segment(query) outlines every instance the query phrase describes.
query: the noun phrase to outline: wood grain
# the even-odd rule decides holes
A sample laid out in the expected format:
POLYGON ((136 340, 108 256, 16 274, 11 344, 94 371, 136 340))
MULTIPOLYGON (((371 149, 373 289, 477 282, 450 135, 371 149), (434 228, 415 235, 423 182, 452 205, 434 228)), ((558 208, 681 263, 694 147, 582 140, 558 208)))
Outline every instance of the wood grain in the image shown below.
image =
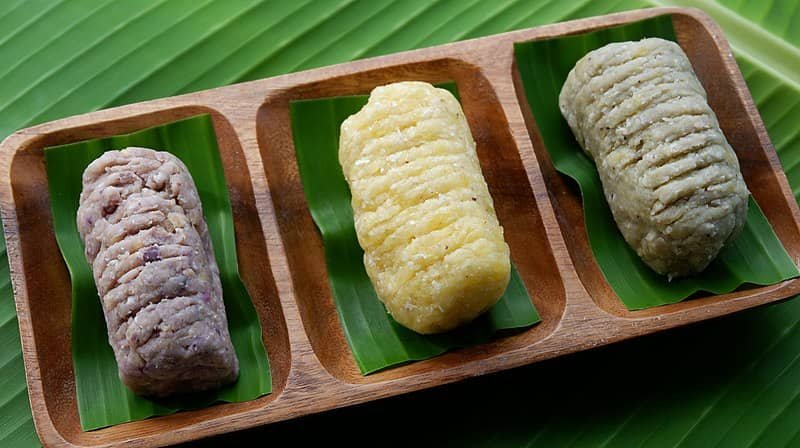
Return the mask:
POLYGON ((51 122, 16 132, 0 145, 0 199, 32 410, 38 434, 45 446, 158 446, 172 444, 423 389, 518 366, 786 299, 800 292, 800 279, 633 312, 626 310, 602 276, 587 244, 579 195, 554 170, 525 99, 514 63, 513 43, 575 34, 664 15, 672 15, 678 40, 692 62, 725 133, 740 158, 745 180, 792 259, 800 260, 800 212, 732 54, 719 28, 699 10, 661 7, 556 24, 120 107, 51 122), (273 370, 273 394, 247 403, 221 404, 199 410, 123 424, 91 432, 80 431, 70 350, 70 279, 55 242, 43 158, 43 147, 130 132, 202 113, 213 115, 233 207, 241 274, 258 311, 273 370), (482 345, 457 350, 435 358, 364 376, 358 372, 337 318, 327 277, 321 240, 308 211, 297 170, 288 111, 289 100, 366 93, 377 85, 404 80, 455 81, 477 146, 482 167, 516 265, 542 316, 541 324, 482 345))

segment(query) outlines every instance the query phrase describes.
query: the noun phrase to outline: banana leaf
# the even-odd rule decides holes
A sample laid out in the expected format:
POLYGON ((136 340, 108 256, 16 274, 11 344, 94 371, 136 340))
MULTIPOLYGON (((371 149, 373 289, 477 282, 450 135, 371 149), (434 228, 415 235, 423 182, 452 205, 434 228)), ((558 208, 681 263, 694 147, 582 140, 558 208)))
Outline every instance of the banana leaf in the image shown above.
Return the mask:
MULTIPOLYGON (((420 335, 398 324, 388 313, 376 294, 363 266, 363 251, 358 242, 354 226, 350 192, 338 160, 339 129, 342 122, 365 105, 368 97, 364 95, 292 102, 290 106, 293 137, 301 180, 312 217, 322 235, 329 279, 338 315, 348 342, 362 374, 368 374, 400 363, 431 358, 451 349, 487 342, 500 333, 530 326, 538 322, 540 318, 517 271, 512 267, 511 281, 505 293, 494 307, 471 323, 450 332, 438 335, 420 335)), ((453 84, 443 86, 458 96, 453 84)))
MULTIPOLYGON (((39 122, 112 106, 199 90, 353 60, 567 20, 650 6, 680 5, 700 7, 722 26, 796 195, 800 197, 800 70, 800 15, 797 0, 754 1, 728 0, 540 0, 501 0, 486 2, 471 0, 280 1, 272 0, 100 0, 96 1, 8 0, 0 2, 0 60, 9 61, 0 68, 0 137, 39 122)), ((414 414, 419 430, 431 437, 431 444, 471 446, 655 446, 798 446, 800 363, 795 361, 800 348, 800 301, 792 300, 727 318, 430 391, 212 439, 201 447, 252 443, 253 437, 264 440, 327 433, 331 442, 352 442, 352 434, 339 430, 357 420, 367 427, 384 425, 387 418, 414 414)), ((39 447, 28 403, 17 324, 4 250, 0 252, 0 370, 0 447, 39 447)), ((417 430, 393 434, 393 444, 420 443, 417 430)))
POLYGON ((601 182, 594 163, 580 147, 559 111, 558 96, 567 75, 578 60, 589 51, 615 41, 639 40, 648 36, 675 40, 671 17, 662 17, 610 29, 568 37, 529 42, 516 45, 516 59, 527 99, 537 123, 547 151, 556 169, 576 182, 582 195, 585 225, 591 249, 602 272, 609 284, 629 310, 637 310, 681 301, 701 291, 719 294, 730 292, 743 285, 769 285, 800 275, 757 204, 751 196, 746 222, 741 235, 723 249, 715 260, 701 274, 671 280, 651 270, 625 241, 616 225, 603 193, 601 182))
POLYGON ((271 378, 268 358, 262 341, 262 333, 258 316, 238 272, 235 240, 230 202, 211 118, 207 114, 129 134, 59 146, 44 149, 56 240, 70 273, 72 288, 72 352, 79 414, 83 430, 90 430, 125 422, 207 406, 215 402, 238 402, 251 400, 271 392, 271 378), (105 321, 90 267, 85 258, 82 242, 77 230, 76 217, 84 169, 105 151, 129 146, 146 147, 169 152, 179 157, 186 165, 196 182, 220 272, 224 299, 231 337, 240 365, 240 375, 236 382, 219 390, 165 399, 149 399, 133 394, 119 379, 114 355, 108 341, 105 321))

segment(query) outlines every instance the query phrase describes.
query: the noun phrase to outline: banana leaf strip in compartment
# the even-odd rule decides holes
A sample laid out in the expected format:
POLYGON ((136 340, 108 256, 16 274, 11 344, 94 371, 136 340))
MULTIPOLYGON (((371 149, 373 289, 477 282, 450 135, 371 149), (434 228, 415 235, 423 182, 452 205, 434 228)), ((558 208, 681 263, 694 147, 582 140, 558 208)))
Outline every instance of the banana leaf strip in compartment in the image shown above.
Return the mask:
POLYGON ((670 280, 651 270, 626 243, 617 227, 603 193, 601 182, 593 161, 583 152, 559 110, 558 97, 567 75, 579 59, 588 52, 612 42, 638 40, 648 37, 658 37, 675 41, 671 17, 660 17, 622 26, 579 35, 517 44, 515 50, 517 65, 527 100, 547 151, 557 171, 575 181, 582 195, 585 226, 590 246, 601 271, 614 291, 630 311, 679 302, 701 292, 724 294, 746 285, 770 285, 798 276, 798 270, 777 237, 755 200, 751 196, 745 226, 739 237, 723 249, 715 260, 701 273, 693 276, 670 280))
POLYGON ((129 134, 53 147, 44 150, 56 239, 70 274, 72 287, 72 352, 78 407, 82 428, 88 430, 208 406, 216 402, 239 402, 248 401, 270 393, 272 388, 269 362, 263 342, 260 321, 246 288, 239 275, 232 213, 230 201, 212 120, 209 115, 202 115, 129 134), (84 169, 105 151, 129 147, 140 146, 172 153, 185 163, 197 186, 220 272, 224 299, 231 337, 240 365, 240 374, 236 382, 219 390, 164 399, 150 399, 133 394, 119 379, 114 355, 108 340, 106 325, 90 267, 85 258, 83 244, 77 230, 76 217, 84 169))
MULTIPOLYGON (((488 342, 501 333, 534 325, 540 318, 517 271, 513 266, 510 284, 498 303, 486 313, 467 325, 446 333, 435 335, 420 335, 400 325, 389 315, 377 296, 364 268, 363 253, 355 232, 350 192, 338 160, 339 126, 349 116, 359 111, 367 103, 366 95, 295 101, 290 104, 291 122, 297 161, 305 195, 312 217, 322 236, 330 285, 340 322, 357 364, 362 374, 369 374, 398 364, 431 358, 452 349, 488 342)), ((445 88, 456 94, 454 84, 446 84, 445 88)))

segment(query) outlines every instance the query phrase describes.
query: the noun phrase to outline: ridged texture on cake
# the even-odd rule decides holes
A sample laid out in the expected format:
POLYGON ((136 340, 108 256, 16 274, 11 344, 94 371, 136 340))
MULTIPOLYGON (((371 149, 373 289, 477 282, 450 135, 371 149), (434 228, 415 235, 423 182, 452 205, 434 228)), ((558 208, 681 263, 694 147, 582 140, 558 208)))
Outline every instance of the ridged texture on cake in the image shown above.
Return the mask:
POLYGON ((380 299, 394 318, 403 325, 422 334, 446 331, 473 319, 493 306, 502 295, 509 281, 510 269, 509 249, 503 238, 503 230, 496 217, 491 196, 482 174, 473 139, 459 102, 448 91, 420 82, 402 82, 374 88, 366 105, 342 124, 339 159, 351 190, 356 232, 364 253, 365 267, 380 299))
POLYGON ((77 217, 78 230, 85 244, 85 253, 92 270, 105 315, 110 343, 114 351, 121 380, 137 394, 163 396, 217 388, 235 380, 238 375, 238 362, 229 335, 218 270, 199 199, 193 180, 183 163, 171 154, 143 148, 128 148, 120 151, 108 151, 88 166, 83 175, 83 185, 77 217))
POLYGON ((585 55, 570 72, 560 94, 560 108, 580 145, 594 159, 614 218, 626 241, 652 269, 671 278, 700 272, 715 258, 723 246, 735 238, 745 223, 749 193, 741 174, 736 156, 725 137, 686 55, 675 42, 652 38, 634 42, 612 43, 585 55))

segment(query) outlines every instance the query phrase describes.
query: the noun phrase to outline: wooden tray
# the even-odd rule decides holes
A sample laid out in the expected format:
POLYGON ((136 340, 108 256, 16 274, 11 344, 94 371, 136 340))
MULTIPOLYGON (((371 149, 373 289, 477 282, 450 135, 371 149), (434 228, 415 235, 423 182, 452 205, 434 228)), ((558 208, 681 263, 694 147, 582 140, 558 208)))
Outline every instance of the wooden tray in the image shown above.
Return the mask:
POLYGON ((664 7, 556 24, 115 108, 47 123, 14 133, 0 146, 0 198, 33 416, 41 441, 48 446, 116 446, 124 443, 142 447, 176 443, 409 392, 530 363, 778 301, 800 293, 800 279, 633 312, 622 305, 600 273, 587 242, 579 199, 553 169, 525 100, 514 63, 513 43, 575 34, 663 15, 672 15, 678 41, 689 56, 728 139, 736 149, 748 185, 791 257, 800 260, 800 213, 761 120, 720 29, 702 11, 664 7), (70 350, 70 280, 54 238, 42 149, 49 146, 129 132, 202 113, 212 114, 232 199, 241 273, 258 310, 273 371, 273 394, 249 402, 226 404, 82 433, 79 423, 70 350), (335 311, 325 267, 322 243, 306 206, 293 151, 288 108, 289 100, 366 93, 377 85, 403 80, 456 81, 480 158, 515 263, 542 316, 542 323, 518 334, 366 376, 360 375, 347 345, 335 311))

